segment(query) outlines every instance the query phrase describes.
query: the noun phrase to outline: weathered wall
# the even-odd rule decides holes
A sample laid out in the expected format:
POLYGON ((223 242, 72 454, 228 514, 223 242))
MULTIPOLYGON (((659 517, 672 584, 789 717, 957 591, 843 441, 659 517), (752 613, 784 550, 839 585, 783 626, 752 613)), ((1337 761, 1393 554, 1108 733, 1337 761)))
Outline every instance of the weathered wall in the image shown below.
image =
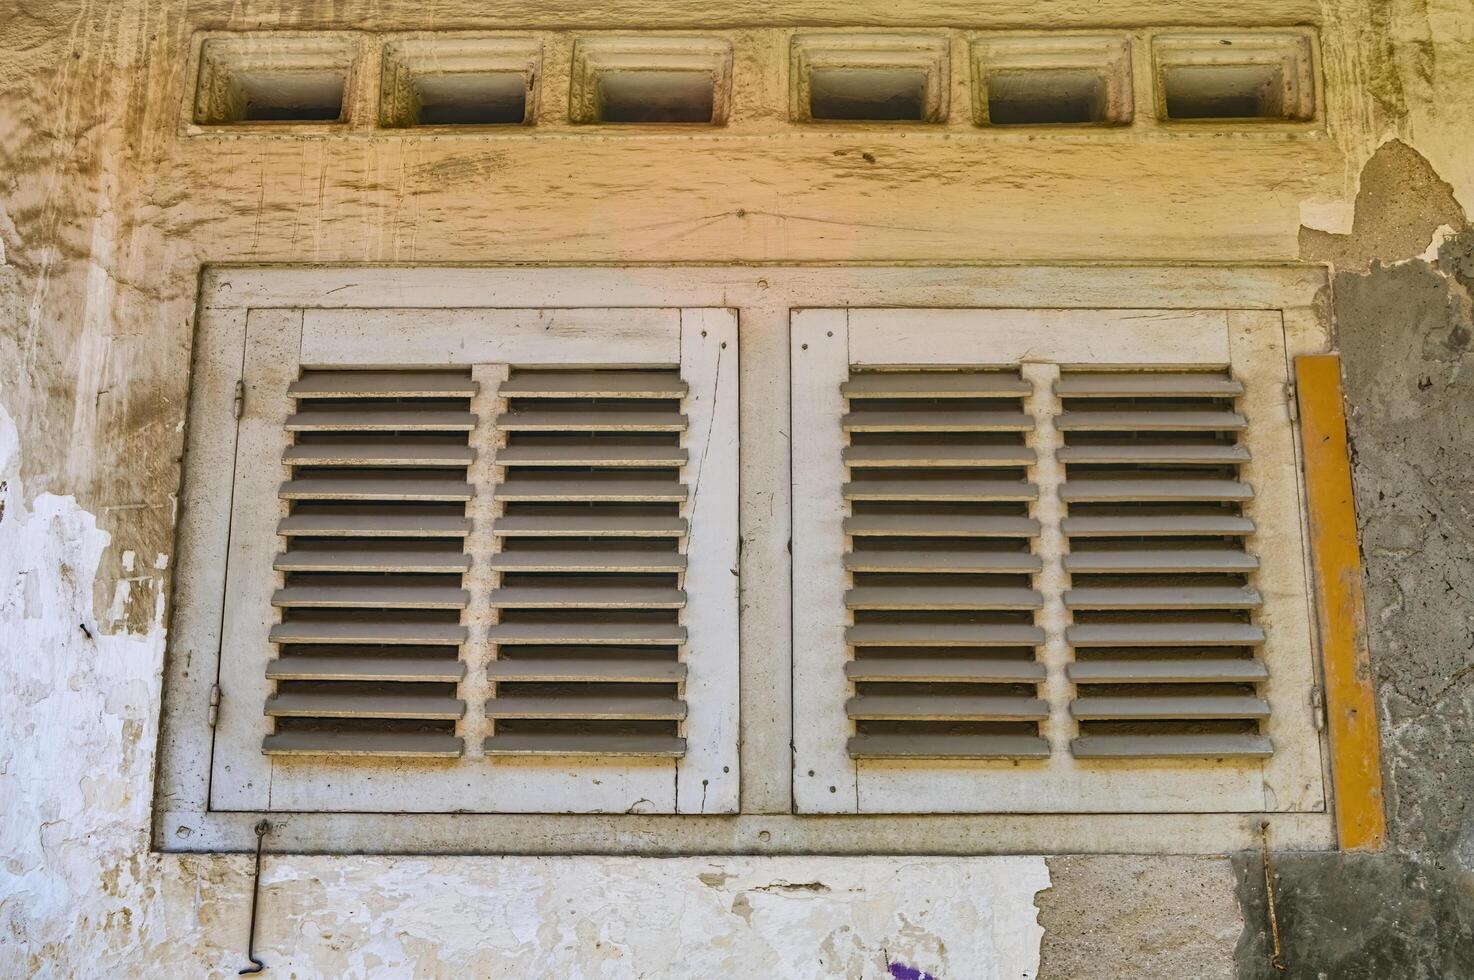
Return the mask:
MULTIPOLYGON (((1233 5, 1136 0, 1019 5, 968 0, 737 2, 649 0, 612 7, 520 2, 11 0, 0 28, 0 502, 0 974, 97 975, 122 967, 174 975, 227 974, 239 965, 247 898, 246 859, 160 857, 147 851, 153 751, 192 309, 200 264, 227 261, 360 262, 876 259, 1326 261, 1337 266, 1333 303, 1347 364, 1394 852, 1373 857, 1277 856, 1280 928, 1291 975, 1468 977, 1474 845, 1468 741, 1474 726, 1468 461, 1470 263, 1467 234, 1430 249, 1440 225, 1457 237, 1474 202, 1474 11, 1465 0, 1249 0, 1233 5), (759 24, 1048 26, 1219 23, 1322 23, 1330 134, 1305 140, 986 140, 905 135, 702 137, 690 141, 192 140, 177 139, 186 39, 196 28, 578 26, 742 27, 759 24)), ((278 859, 267 864, 263 938, 269 959, 302 975, 365 974, 390 965, 514 976, 902 976, 887 961, 949 977, 1018 976, 1041 957, 1041 977, 1270 976, 1259 856, 1229 858, 1055 858, 964 860, 278 859)), ((772 66, 745 65, 737 84, 767 92, 772 66)))

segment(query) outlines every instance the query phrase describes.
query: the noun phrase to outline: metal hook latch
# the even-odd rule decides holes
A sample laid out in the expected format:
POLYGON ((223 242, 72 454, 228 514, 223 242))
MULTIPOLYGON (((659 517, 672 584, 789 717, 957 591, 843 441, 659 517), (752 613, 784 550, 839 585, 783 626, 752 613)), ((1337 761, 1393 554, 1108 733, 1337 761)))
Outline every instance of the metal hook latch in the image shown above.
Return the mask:
POLYGON ((262 972, 265 968, 264 962, 255 954, 254 945, 259 897, 261 859, 264 838, 271 828, 267 820, 263 819, 255 825, 256 845, 252 898, 249 924, 247 956, 252 965, 239 970, 237 975, 246 975, 262 972))

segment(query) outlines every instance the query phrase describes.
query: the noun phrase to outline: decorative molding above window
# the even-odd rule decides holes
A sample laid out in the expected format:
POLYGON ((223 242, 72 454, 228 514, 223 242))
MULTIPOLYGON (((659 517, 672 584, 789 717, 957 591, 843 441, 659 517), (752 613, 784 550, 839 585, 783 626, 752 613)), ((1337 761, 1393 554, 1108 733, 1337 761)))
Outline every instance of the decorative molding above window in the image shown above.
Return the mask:
POLYGON ((1126 125, 1134 118, 1131 41, 1126 35, 984 36, 971 42, 974 121, 979 125, 1126 125))
POLYGON ((541 43, 537 38, 493 37, 449 37, 391 41, 384 46, 380 101, 380 125, 393 128, 435 126, 531 125, 536 118, 542 54, 541 43))
POLYGON ((575 123, 651 123, 725 125, 731 109, 732 43, 716 37, 619 37, 580 38, 575 42, 570 79, 569 120, 575 123))
POLYGON ((948 117, 950 75, 949 42, 945 36, 902 34, 799 34, 792 41, 790 64, 791 119, 798 122, 944 122, 948 117))

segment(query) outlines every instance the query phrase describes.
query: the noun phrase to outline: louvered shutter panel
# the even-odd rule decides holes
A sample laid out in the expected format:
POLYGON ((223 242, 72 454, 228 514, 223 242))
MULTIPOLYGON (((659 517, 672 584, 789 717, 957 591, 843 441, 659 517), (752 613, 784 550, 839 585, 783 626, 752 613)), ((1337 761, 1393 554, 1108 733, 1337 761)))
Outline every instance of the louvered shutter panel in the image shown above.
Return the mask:
POLYGON ((1058 456, 1066 471, 1060 495, 1068 511, 1062 525, 1070 547, 1063 563, 1071 581, 1063 599, 1072 619, 1066 633, 1074 658, 1067 671, 1078 692, 1070 708, 1081 729, 1071 748, 1081 758, 1266 756, 1272 749, 1259 727, 1271 710, 1256 688, 1269 674, 1255 654, 1265 635, 1254 619, 1262 598, 1247 580, 1259 565, 1243 541, 1255 528, 1243 511, 1254 490, 1238 476, 1250 455, 1239 439, 1248 422, 1235 406, 1244 387, 1227 373, 1067 372, 1055 384, 1063 409, 1055 424, 1064 437, 1058 456))

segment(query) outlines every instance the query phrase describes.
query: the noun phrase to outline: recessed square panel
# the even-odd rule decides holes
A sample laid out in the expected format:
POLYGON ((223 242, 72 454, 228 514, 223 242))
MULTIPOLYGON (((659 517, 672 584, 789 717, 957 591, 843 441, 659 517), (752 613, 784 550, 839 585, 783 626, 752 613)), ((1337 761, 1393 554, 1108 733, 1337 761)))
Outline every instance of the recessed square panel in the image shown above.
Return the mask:
POLYGON ((1161 35, 1153 39, 1158 117, 1171 121, 1307 122, 1317 116, 1312 39, 1307 33, 1268 34, 1246 33, 1230 35, 1204 34, 1161 35))
POLYGON ((974 41, 971 49, 974 74, 974 113, 977 124, 995 126, 1084 125, 1122 125, 1133 119, 1130 43, 1125 36, 1104 35, 1100 36, 1013 36, 982 38, 974 41))
POLYGON ((385 45, 380 104, 380 123, 387 127, 444 126, 483 126, 531 124, 535 119, 537 83, 541 64, 541 45, 536 39, 508 37, 476 38, 452 37, 443 39, 413 39, 391 42, 385 45))
POLYGON ((648 37, 612 38, 579 39, 575 47, 570 85, 570 121, 577 123, 725 125, 731 100, 732 47, 727 40, 714 38, 648 37))
POLYGON ((346 96, 356 49, 351 41, 337 38, 251 37, 209 38, 202 45, 193 120, 200 125, 226 125, 256 123, 336 123, 346 119, 346 96))
POLYGON ((924 35, 862 34, 850 35, 814 34, 794 37, 791 58, 791 114, 794 121, 907 122, 942 122, 947 118, 948 48, 947 38, 924 35))

